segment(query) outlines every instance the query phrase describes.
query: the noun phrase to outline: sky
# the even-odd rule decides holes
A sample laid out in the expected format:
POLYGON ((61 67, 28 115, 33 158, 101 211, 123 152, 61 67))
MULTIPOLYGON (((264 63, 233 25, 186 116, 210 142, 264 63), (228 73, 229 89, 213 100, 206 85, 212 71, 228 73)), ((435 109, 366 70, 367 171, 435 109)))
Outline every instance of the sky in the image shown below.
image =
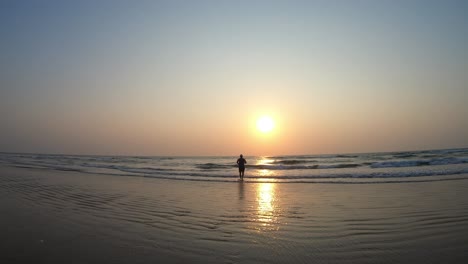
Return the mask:
POLYGON ((110 155, 276 155, 374 152, 468 147, 468 1, 457 1, 181 1, 0 1, 0 152, 19 152, 110 155), (272 132, 262 133, 256 127, 256 120, 266 114, 276 123, 272 132))

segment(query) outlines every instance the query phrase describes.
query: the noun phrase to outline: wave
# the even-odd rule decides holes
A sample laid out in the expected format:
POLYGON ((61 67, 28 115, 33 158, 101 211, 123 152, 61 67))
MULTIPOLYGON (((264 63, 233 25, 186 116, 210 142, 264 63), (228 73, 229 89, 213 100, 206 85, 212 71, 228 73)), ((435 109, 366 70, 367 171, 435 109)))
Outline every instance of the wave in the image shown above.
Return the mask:
MULTIPOLYGON (((395 184, 402 183, 420 183, 445 181, 468 180, 468 176, 464 177, 462 176, 468 172, 461 173, 457 173, 444 175, 436 175, 439 176, 443 176, 445 177, 430 178, 426 177, 432 175, 424 175, 412 177, 382 177, 377 181, 378 177, 324 177, 320 178, 306 177, 299 177, 295 178, 291 177, 284 178, 274 177, 248 177, 244 178, 243 183, 276 183, 287 184, 285 183, 294 184, 386 184, 391 183, 395 184)), ((174 177, 166 175, 139 175, 117 174, 114 176, 135 177, 140 177, 157 179, 181 181, 208 182, 239 183, 238 177, 225 176, 211 177, 174 177)), ((107 175, 106 173, 93 173, 91 174, 107 175)))
MULTIPOLYGON (((468 149, 461 150, 413 152, 376 153, 353 155, 313 155, 273 157, 266 159, 262 157, 249 157, 250 162, 247 166, 249 180, 256 181, 274 180, 280 182, 321 180, 325 179, 342 181, 343 180, 367 179, 380 181, 384 178, 395 179, 400 179, 413 177, 459 175, 468 172, 468 149)), ((0 154, 0 164, 24 168, 64 171, 73 171, 79 173, 102 174, 120 176, 149 177, 165 179, 190 180, 220 180, 235 181, 237 177, 237 169, 232 157, 140 157, 90 156, 54 155, 30 154, 0 154)))
POLYGON ((345 164, 328 165, 320 165, 319 164, 318 169, 332 169, 349 168, 355 168, 363 166, 362 164, 348 163, 343 163, 345 164))
MULTIPOLYGON (((362 166, 362 164, 352 163, 347 163, 327 165, 323 164, 322 165, 318 164, 312 165, 296 165, 298 164, 311 163, 310 161, 290 160, 282 160, 280 161, 275 161, 271 163, 267 164, 259 164, 251 165, 247 164, 246 167, 251 169, 266 170, 264 169, 273 170, 285 170, 318 169, 329 169, 350 168, 354 168, 362 166)), ((230 169, 238 165, 232 165, 209 163, 203 164, 197 164, 195 168, 206 170, 217 170, 230 169)))
POLYGON ((392 161, 388 161, 373 163, 369 166, 372 168, 381 168, 402 167, 408 167, 423 166, 442 165, 459 164, 468 163, 468 158, 466 157, 456 158, 458 157, 450 157, 446 158, 441 158, 421 160, 408 160, 392 161))
MULTIPOLYGON (((255 175, 247 175, 244 182, 257 183, 264 183, 268 182, 275 183, 309 183, 354 184, 397 183, 423 182, 457 180, 468 180, 468 177, 464 177, 468 172, 468 168, 463 169, 444 171, 421 171, 390 173, 355 173, 308 175, 271 175, 267 176, 255 175)), ((135 170, 108 172, 101 172, 81 170, 73 170, 59 167, 51 168, 33 168, 35 169, 41 169, 61 171, 70 171, 78 173, 101 175, 152 178, 156 179, 190 181, 213 182, 238 182, 238 175, 226 175, 186 172, 168 172, 156 171, 149 173, 135 170)))
POLYGON ((339 154, 341 155, 337 155, 334 157, 341 158, 355 158, 359 157, 357 155, 345 154, 339 154))
MULTIPOLYGON (((468 168, 461 169, 454 170, 420 171, 410 171, 394 173, 395 172, 386 172, 354 173, 342 173, 330 174, 308 175, 272 175, 268 176, 256 175, 250 175, 246 178, 253 179, 266 179, 264 178, 281 180, 296 179, 359 179, 382 178, 406 178, 417 177, 440 176, 468 174, 468 168)), ((208 174, 198 173, 164 173, 165 176, 190 176, 194 177, 215 178, 237 178, 237 176, 229 175, 208 174)), ((146 175, 146 176, 150 177, 150 175, 146 175)))
MULTIPOLYGON (((455 171, 442 171, 406 173, 401 174, 387 173, 357 174, 341 174, 306 176, 249 176, 244 179, 244 182, 251 183, 319 183, 342 184, 355 184, 400 183, 423 182, 461 180, 468 180, 468 177, 463 177, 463 174, 468 174, 468 167, 467 169, 455 171), (432 177, 430 176, 439 176, 437 177, 432 177)), ((170 180, 194 181, 211 182, 238 182, 238 176, 220 175, 184 174, 168 175, 162 174, 160 175, 145 175, 141 177, 170 180)), ((134 176, 138 177, 140 175, 128 175, 122 174, 118 176, 134 176)))
POLYGON ((234 167, 236 167, 236 165, 229 165, 221 164, 209 163, 206 163, 202 164, 197 164, 196 167, 200 169, 211 170, 226 169, 234 167))
MULTIPOLYGON (((313 162, 294 160, 283 160, 266 164, 247 164, 246 168, 257 170, 270 170, 279 171, 283 170, 287 171, 292 170, 317 170, 340 169, 349 169, 363 167, 367 167, 371 169, 386 168, 414 167, 431 166, 444 165, 463 164, 468 163, 468 157, 452 157, 448 158, 441 158, 421 160, 407 160, 389 161, 373 162, 351 163, 319 164, 306 165, 313 162)), ((79 170, 83 168, 129 171, 140 173, 151 173, 155 171, 178 171, 182 169, 175 167, 171 168, 167 167, 152 167, 148 166, 142 167, 137 167, 121 164, 112 163, 104 164, 92 162, 82 162, 65 164, 57 162, 26 162, 10 161, 12 165, 21 166, 48 167, 52 168, 56 167, 62 170, 79 170)), ((217 171, 228 170, 238 167, 234 164, 201 163, 193 166, 200 170, 217 171)))
MULTIPOLYGON (((446 170, 405 171, 393 172, 375 172, 345 173, 320 174, 316 175, 271 175, 267 176, 257 175, 250 175, 246 178, 260 180, 258 179, 288 180, 300 180, 323 179, 345 179, 398 178, 424 177, 433 176, 442 176, 453 175, 468 174, 468 167, 458 169, 446 170)), ((135 176, 171 179, 189 179, 193 178, 204 179, 216 178, 233 179, 237 179, 237 175, 233 174, 226 175, 218 174, 213 174, 201 172, 159 169, 149 168, 123 168, 117 169, 111 172, 102 172, 91 170, 85 170, 59 166, 44 166, 42 167, 23 165, 18 164, 14 167, 38 169, 47 169, 61 171, 72 171, 81 173, 113 175, 120 176, 135 176)))
POLYGON ((344 164, 322 165, 295 165, 297 166, 291 165, 268 165, 264 164, 254 165, 247 165, 248 168, 263 170, 267 169, 268 170, 305 170, 326 169, 331 169, 352 168, 356 168, 362 166, 362 164, 348 163, 342 163, 344 164))
POLYGON ((270 163, 273 164, 289 165, 302 164, 309 163, 313 163, 317 162, 316 160, 300 159, 285 159, 281 160, 276 160, 270 163))
POLYGON ((393 158, 411 158, 416 156, 416 154, 410 153, 397 153, 399 154, 395 154, 394 153, 393 158))

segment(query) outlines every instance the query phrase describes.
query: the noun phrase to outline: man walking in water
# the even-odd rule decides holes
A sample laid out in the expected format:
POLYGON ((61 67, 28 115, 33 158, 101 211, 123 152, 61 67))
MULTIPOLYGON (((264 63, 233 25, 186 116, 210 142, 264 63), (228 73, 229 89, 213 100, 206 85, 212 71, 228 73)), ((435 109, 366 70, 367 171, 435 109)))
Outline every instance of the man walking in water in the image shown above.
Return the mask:
POLYGON ((243 180, 245 168, 245 164, 248 162, 244 159, 242 154, 240 154, 240 158, 237 161, 238 166, 239 170, 239 177, 242 181, 243 180))

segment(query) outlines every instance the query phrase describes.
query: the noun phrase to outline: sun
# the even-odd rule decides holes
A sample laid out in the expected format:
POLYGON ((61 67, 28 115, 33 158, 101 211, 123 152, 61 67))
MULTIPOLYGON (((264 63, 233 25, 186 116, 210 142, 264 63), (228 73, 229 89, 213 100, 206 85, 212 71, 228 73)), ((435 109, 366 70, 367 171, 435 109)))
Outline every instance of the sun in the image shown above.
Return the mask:
POLYGON ((272 118, 268 116, 261 116, 257 121, 257 129, 262 132, 265 133, 267 133, 273 130, 274 126, 274 122, 272 118))

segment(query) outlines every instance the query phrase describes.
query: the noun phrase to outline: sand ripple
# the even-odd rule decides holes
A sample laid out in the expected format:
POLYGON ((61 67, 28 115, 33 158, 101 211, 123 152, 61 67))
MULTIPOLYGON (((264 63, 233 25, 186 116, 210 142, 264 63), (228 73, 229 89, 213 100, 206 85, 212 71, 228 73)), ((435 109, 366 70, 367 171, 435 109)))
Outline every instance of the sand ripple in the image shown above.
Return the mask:
POLYGON ((206 183, 170 181, 140 178, 77 174, 72 172, 53 172, 16 169, 8 172, 3 172, 0 181, 0 197, 14 197, 21 208, 39 208, 42 216, 69 236, 53 234, 51 230, 45 233, 45 240, 53 240, 54 235, 62 248, 75 245, 75 240, 82 240, 84 249, 89 249, 84 242, 91 238, 97 241, 103 241, 114 249, 127 248, 115 261, 124 260, 129 252, 146 252, 141 257, 149 262, 163 256, 169 259, 217 262, 244 263, 262 262, 267 263, 372 263, 419 262, 423 254, 428 262, 456 262, 462 259, 468 240, 468 181, 373 185, 314 185, 259 183, 206 183))

